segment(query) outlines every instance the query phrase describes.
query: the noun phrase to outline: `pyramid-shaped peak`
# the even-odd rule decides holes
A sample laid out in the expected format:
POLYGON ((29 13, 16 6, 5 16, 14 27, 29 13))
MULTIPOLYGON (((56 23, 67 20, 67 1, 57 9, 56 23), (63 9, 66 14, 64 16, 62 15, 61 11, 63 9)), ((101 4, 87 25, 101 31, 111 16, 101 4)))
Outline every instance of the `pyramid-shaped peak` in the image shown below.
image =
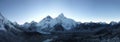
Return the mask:
POLYGON ((48 15, 46 18, 52 18, 52 17, 48 15))
POLYGON ((62 13, 57 17, 64 18, 65 18, 64 14, 62 13))
POLYGON ((58 16, 64 16, 64 14, 62 13, 58 16))
POLYGON ((46 18, 51 19, 52 19, 52 17, 48 15, 46 18))
POLYGON ((32 23, 36 23, 38 22, 32 21, 30 22, 32 23))
POLYGON ((44 20, 48 20, 52 19, 52 17, 48 15, 48 16, 43 19, 44 20))

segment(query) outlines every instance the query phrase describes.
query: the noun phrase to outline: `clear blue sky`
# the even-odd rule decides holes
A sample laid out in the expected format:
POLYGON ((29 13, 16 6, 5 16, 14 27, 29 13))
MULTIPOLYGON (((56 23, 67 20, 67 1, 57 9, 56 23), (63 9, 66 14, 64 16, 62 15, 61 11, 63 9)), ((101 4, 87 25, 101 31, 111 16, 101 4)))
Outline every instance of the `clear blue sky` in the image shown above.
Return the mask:
POLYGON ((116 21, 120 21, 120 0, 0 0, 0 12, 8 19, 13 22, 15 21, 19 23, 19 24, 23 24, 25 22, 30 22, 34 20, 34 21, 38 22, 48 15, 49 15, 54 18, 58 16, 60 13, 64 13, 64 14, 66 17, 74 19, 75 21, 88 22, 92 21, 95 22, 105 22, 116 21))

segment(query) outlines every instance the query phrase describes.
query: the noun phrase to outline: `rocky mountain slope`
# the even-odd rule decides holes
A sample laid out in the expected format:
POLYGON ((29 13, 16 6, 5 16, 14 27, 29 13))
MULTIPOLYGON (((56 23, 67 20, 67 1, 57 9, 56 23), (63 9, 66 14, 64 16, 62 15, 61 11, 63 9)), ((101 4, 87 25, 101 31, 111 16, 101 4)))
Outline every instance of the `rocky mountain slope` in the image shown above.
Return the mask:
POLYGON ((49 16, 46 17, 38 23, 33 21, 31 23, 27 23, 27 21, 25 24, 21 25, 18 24, 10 21, 0 14, 0 42, 120 42, 120 22, 112 22, 108 24, 109 23, 101 23, 103 22, 96 23, 92 22, 84 23, 77 22, 71 19, 64 16, 62 12, 58 17, 54 18, 53 18, 49 16))

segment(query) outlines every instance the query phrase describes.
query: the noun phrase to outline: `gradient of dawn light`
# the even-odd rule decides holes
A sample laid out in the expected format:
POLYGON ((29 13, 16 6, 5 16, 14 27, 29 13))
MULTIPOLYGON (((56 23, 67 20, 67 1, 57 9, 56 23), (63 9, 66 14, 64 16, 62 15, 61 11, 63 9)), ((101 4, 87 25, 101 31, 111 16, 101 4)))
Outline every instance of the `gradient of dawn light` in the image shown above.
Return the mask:
POLYGON ((58 16, 60 13, 64 13, 65 16, 69 18, 76 20, 74 21, 87 22, 91 22, 89 21, 98 22, 105 22, 109 23, 111 21, 116 21, 116 22, 120 21, 120 1, 118 0, 0 0, 0 12, 8 19, 13 22, 15 22, 15 21, 19 23, 20 24, 24 24, 22 23, 34 21, 38 22, 44 18, 45 17, 49 15, 54 18, 58 16))

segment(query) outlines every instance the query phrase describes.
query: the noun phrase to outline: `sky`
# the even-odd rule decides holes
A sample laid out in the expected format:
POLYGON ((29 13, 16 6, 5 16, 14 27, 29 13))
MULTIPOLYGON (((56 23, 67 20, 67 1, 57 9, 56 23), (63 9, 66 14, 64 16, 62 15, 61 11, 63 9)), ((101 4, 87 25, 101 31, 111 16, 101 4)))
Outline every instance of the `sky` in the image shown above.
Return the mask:
POLYGON ((22 24, 26 22, 36 21, 37 22, 41 21, 42 19, 49 15, 54 18, 58 16, 58 15, 62 13, 67 17, 79 22, 92 22, 90 21, 95 22, 106 22, 108 23, 112 21, 116 21, 116 22, 120 21, 120 0, 0 0, 0 11, 4 17, 5 17, 9 20, 13 22, 18 22, 16 23, 22 24))

